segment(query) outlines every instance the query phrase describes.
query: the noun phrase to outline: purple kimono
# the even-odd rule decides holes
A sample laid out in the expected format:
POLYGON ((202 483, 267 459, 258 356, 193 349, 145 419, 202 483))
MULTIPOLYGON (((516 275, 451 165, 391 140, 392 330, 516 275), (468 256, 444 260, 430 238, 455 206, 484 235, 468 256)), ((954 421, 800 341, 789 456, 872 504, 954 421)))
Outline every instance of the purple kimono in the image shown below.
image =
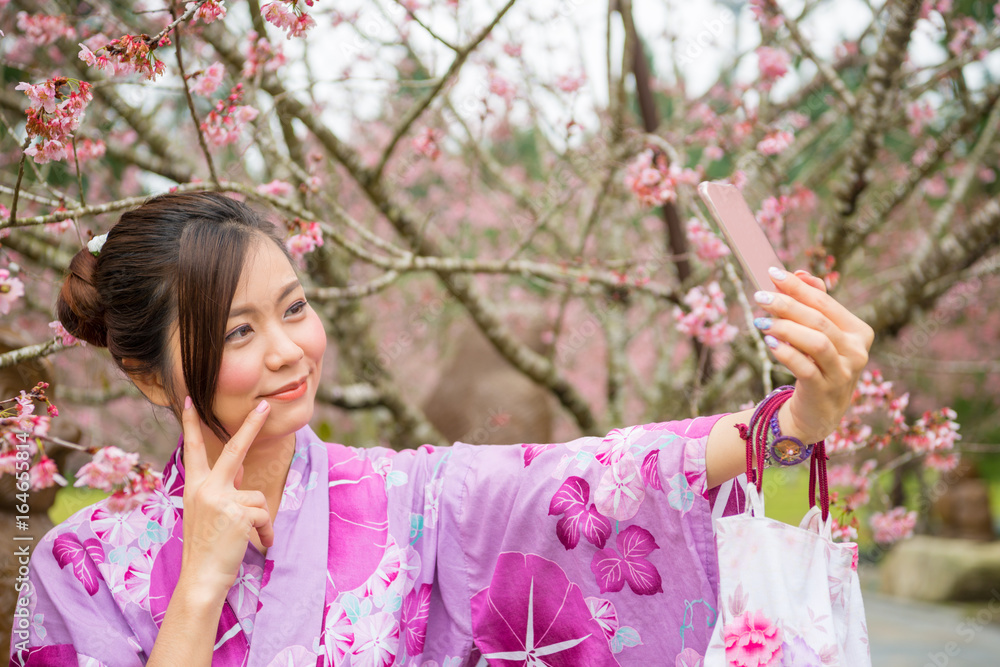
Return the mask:
MULTIPOLYGON (((585 437, 561 444, 431 447, 397 452, 383 448, 353 448, 322 442, 307 425, 296 433, 295 451, 274 525, 275 538, 266 558, 250 543, 221 613, 212 665, 406 667, 559 665, 597 667, 608 665, 699 666, 717 617, 718 575, 712 516, 734 513, 742 503, 742 479, 707 491, 704 448, 717 416, 615 429, 605 437, 585 437)), ((104 501, 81 510, 49 532, 35 547, 30 563, 27 620, 15 619, 11 665, 142 666, 151 652, 181 568, 184 471, 180 444, 164 470, 164 489, 130 512, 110 513, 104 501)))

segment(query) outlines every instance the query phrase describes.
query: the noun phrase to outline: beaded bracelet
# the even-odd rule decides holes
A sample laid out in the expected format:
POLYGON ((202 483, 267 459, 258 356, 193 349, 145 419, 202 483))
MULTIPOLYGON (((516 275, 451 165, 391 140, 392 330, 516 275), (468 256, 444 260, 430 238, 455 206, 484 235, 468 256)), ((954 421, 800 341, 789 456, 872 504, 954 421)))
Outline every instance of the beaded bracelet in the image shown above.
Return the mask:
POLYGON ((785 385, 772 391, 756 408, 749 421, 749 426, 744 424, 735 424, 741 437, 747 444, 747 478, 761 489, 763 470, 769 463, 785 466, 801 463, 811 456, 815 443, 806 445, 796 437, 781 434, 778 418, 778 413, 782 404, 790 398, 794 391, 794 387, 785 385), (756 451, 756 471, 753 465, 753 455, 756 451))

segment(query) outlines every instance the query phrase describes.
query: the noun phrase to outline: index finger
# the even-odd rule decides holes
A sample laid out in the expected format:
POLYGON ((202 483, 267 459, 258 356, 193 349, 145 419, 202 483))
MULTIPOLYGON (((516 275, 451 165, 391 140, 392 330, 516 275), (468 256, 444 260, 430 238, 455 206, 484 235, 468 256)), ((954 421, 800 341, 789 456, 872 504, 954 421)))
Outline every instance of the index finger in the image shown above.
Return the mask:
POLYGON ((185 470, 185 479, 194 481, 202 479, 208 474, 210 470, 202 436, 200 421, 197 412, 193 407, 191 397, 187 396, 181 413, 183 433, 183 441, 182 458, 185 470))
POLYGON ((237 432, 233 436, 224 446, 213 469, 213 473, 221 475, 223 481, 235 485, 235 478, 250 446, 269 414, 269 403, 263 398, 258 405, 248 416, 237 432))
POLYGON ((796 300, 821 312, 838 328, 847 333, 862 335, 870 328, 866 323, 855 315, 838 301, 824 291, 807 283, 794 273, 785 272, 785 277, 779 280, 772 275, 772 282, 778 287, 779 291, 792 297, 796 300))

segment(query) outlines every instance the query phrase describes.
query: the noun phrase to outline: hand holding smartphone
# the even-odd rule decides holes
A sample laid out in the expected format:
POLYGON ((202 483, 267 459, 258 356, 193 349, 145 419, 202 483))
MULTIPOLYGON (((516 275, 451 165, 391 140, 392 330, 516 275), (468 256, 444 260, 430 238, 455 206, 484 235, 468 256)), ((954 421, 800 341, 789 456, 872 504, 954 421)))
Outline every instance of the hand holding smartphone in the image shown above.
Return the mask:
POLYGON ((769 276, 768 267, 774 266, 784 270, 784 266, 778 258, 765 233, 757 222, 739 189, 733 185, 707 181, 699 184, 698 192, 723 233, 726 243, 737 258, 746 276, 750 278, 756 290, 773 291, 774 286, 769 276))

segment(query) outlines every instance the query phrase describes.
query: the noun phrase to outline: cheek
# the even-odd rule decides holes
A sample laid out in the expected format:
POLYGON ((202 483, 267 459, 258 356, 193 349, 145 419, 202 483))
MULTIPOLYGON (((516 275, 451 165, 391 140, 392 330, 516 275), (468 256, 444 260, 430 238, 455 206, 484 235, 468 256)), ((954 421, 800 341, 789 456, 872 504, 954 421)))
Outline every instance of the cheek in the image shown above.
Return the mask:
POLYGON ((241 360, 239 355, 225 355, 221 366, 217 386, 216 401, 226 402, 235 400, 242 402, 256 395, 261 374, 260 363, 249 363, 250 360, 241 360))
POLYGON ((305 323, 305 331, 300 343, 306 356, 312 359, 319 365, 322 361, 327 344, 327 337, 321 321, 317 314, 311 311, 310 316, 305 323))

